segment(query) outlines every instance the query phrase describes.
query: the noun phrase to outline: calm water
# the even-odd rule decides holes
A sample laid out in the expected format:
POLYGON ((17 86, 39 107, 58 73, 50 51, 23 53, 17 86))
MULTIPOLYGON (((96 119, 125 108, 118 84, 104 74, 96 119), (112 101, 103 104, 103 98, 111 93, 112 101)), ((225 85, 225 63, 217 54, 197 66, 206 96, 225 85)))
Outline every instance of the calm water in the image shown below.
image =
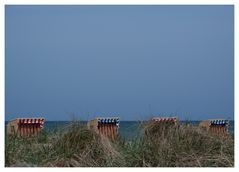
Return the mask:
MULTIPOLYGON (((137 136, 140 132, 140 125, 141 123, 137 121, 122 121, 120 122, 119 133, 120 135, 125 138, 133 138, 137 136)), ((67 121, 46 121, 44 127, 44 129, 48 132, 53 132, 59 130, 64 130, 67 126, 71 124, 71 122, 67 121)), ((233 134, 234 134, 234 121, 230 121, 229 132, 233 134)), ((190 121, 190 123, 194 125, 198 125, 200 121, 190 121)), ((7 120, 5 123, 5 127, 7 124, 7 120)), ((180 123, 184 123, 187 121, 183 121, 180 123)), ((84 123, 86 124, 86 122, 81 122, 84 123)))

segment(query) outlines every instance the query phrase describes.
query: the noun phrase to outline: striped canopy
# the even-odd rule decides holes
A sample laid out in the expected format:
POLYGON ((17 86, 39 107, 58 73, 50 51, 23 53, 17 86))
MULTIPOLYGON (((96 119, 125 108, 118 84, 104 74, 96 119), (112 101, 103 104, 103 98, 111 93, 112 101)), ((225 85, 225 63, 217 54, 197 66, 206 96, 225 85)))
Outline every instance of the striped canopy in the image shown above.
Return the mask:
POLYGON ((35 124, 40 124, 40 127, 43 127, 45 120, 44 118, 19 118, 18 123, 20 125, 35 124))
POLYGON ((101 117, 99 118, 98 119, 98 124, 114 124, 119 125, 119 118, 117 117, 101 117))
POLYGON ((210 123, 212 125, 223 125, 228 124, 228 120, 222 119, 214 119, 216 120, 211 120, 210 123))
POLYGON ((176 122, 178 120, 177 117, 155 117, 151 119, 154 121, 161 122, 176 122))

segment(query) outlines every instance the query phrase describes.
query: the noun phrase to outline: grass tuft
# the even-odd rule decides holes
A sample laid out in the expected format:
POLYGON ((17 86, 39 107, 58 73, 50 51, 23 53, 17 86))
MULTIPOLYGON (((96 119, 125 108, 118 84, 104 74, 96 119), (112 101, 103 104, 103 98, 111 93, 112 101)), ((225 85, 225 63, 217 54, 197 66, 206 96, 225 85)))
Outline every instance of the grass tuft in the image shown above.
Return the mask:
POLYGON ((163 124, 159 124, 156 122, 151 121, 142 124, 142 134, 132 140, 127 140, 119 137, 117 141, 113 141, 104 136, 98 134, 93 131, 87 129, 86 125, 74 122, 62 131, 58 131, 53 133, 49 133, 43 132, 36 137, 23 138, 12 135, 7 135, 5 141, 5 166, 9 167, 12 166, 65 167, 153 167, 234 167, 234 140, 231 136, 223 137, 210 133, 188 123, 179 125, 163 124))

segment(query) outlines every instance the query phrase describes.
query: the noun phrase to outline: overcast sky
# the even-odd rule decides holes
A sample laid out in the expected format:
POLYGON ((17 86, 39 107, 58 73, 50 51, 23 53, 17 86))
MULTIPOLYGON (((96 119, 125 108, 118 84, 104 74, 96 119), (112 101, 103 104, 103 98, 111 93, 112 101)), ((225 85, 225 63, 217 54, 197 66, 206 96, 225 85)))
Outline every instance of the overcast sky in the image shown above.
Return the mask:
POLYGON ((171 115, 175 114, 181 119, 197 120, 211 118, 234 118, 234 11, 234 6, 6 6, 5 11, 5 81, 6 105, 5 114, 6 120, 18 117, 29 117, 42 116, 48 120, 70 120, 74 117, 81 120, 87 120, 93 117, 118 115, 123 120, 143 120, 158 115, 171 115))

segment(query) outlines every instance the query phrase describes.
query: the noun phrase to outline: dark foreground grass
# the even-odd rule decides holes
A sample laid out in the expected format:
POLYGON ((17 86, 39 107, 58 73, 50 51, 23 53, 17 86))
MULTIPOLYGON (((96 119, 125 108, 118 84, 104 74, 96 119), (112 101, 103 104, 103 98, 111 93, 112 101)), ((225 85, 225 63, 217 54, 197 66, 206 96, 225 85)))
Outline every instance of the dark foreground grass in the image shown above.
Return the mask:
POLYGON ((232 137, 221 137, 207 132, 197 127, 190 125, 178 125, 174 126, 164 125, 159 125, 153 122, 145 123, 142 127, 143 135, 131 140, 126 140, 119 138, 115 141, 112 141, 107 138, 87 129, 85 125, 75 122, 64 130, 49 134, 44 132, 37 137, 25 138, 21 138, 14 136, 6 136, 5 151, 5 166, 12 166, 61 167, 144 167, 234 167, 234 141, 232 137))

